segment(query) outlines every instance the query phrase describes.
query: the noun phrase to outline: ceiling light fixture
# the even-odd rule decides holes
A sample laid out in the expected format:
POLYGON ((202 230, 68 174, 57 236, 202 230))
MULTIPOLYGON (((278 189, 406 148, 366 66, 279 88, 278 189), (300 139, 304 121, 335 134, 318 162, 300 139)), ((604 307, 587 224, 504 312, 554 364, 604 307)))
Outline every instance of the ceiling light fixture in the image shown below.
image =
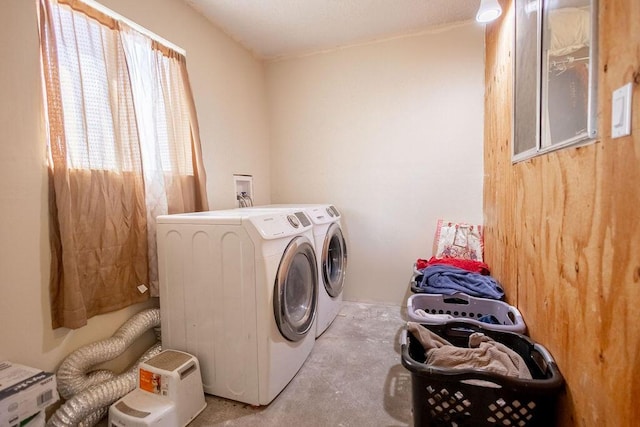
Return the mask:
POLYGON ((481 0, 480 8, 478 10, 476 17, 476 21, 483 23, 487 23, 496 19, 502 14, 502 10, 500 5, 497 0, 481 0))

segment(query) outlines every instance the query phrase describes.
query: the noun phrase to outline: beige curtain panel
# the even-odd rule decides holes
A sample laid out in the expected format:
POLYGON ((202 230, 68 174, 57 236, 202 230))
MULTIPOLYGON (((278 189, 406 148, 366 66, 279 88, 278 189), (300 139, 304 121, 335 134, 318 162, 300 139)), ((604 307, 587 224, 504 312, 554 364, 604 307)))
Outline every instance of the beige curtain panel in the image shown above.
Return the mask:
POLYGON ((40 0, 39 14, 42 63, 46 97, 50 183, 50 221, 52 256, 50 291, 53 327, 80 328, 91 316, 116 310, 157 295, 158 284, 155 219, 160 214, 208 210, 205 179, 195 107, 188 79, 185 57, 81 2, 70 0, 40 0))

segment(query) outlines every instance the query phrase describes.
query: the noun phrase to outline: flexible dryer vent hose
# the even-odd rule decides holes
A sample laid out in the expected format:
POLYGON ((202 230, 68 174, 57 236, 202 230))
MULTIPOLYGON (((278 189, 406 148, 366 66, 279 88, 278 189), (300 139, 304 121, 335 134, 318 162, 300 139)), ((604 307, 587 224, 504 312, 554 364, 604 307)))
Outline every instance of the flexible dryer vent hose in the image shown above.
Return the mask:
POLYGON ((148 350, 138 360, 127 372, 79 393, 64 403, 53 415, 47 423, 46 427, 91 427, 96 425, 107 413, 110 405, 136 388, 137 378, 137 368, 139 364, 153 357, 161 352, 161 343, 156 343, 148 350))
MULTIPOLYGON (((115 392, 122 393, 106 404, 106 407, 135 388, 136 378, 136 369, 139 363, 146 360, 159 352, 159 343, 149 349, 129 371, 117 377, 114 372, 107 370, 90 370, 97 365, 113 359, 121 354, 138 338, 145 332, 160 325, 160 309, 154 308, 144 310, 128 319, 110 338, 96 342, 80 348, 69 355, 62 363, 57 372, 58 389, 63 398, 69 400, 54 415, 47 425, 56 426, 69 426, 78 425, 80 421, 96 411, 104 408, 103 402, 110 399, 115 392), (69 424, 65 419, 71 419, 76 420, 69 424), (145 358, 150 351, 155 353, 145 358), (78 414, 85 414, 80 419, 78 414)), ((106 413, 106 409, 93 423, 83 425, 94 425, 106 413)))

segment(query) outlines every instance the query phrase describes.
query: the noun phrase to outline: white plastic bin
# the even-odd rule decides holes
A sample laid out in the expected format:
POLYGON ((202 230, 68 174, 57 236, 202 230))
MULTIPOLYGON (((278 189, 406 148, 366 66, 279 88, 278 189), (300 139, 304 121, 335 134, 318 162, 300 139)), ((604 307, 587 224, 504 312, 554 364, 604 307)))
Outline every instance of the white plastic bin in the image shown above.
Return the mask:
POLYGON ((518 309, 502 301, 474 297, 461 293, 451 295, 416 293, 409 297, 407 301, 407 312, 410 321, 431 325, 444 324, 451 320, 430 316, 426 317, 416 314, 416 310, 424 310, 427 314, 436 315, 450 315, 456 320, 493 330, 514 332, 524 334, 526 330, 526 325, 518 309), (500 324, 487 323, 478 320, 485 316, 493 316, 500 324))

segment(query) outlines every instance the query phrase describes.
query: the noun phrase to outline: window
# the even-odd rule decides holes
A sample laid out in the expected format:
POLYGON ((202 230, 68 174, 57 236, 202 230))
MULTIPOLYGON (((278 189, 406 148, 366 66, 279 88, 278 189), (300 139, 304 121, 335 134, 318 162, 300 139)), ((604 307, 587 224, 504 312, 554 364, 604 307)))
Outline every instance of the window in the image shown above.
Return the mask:
POLYGON ((207 210, 204 174, 195 109, 188 79, 184 55, 141 32, 132 24, 116 18, 83 2, 74 0, 40 0, 39 14, 43 81, 45 86, 51 191, 52 268, 51 291, 53 326, 80 327, 93 315, 115 310, 157 295, 157 263, 154 219, 160 214, 207 210))
POLYGON ((513 160, 518 161, 551 151, 588 142, 596 137, 597 79, 597 0, 516 0, 515 5, 514 115, 513 160))

